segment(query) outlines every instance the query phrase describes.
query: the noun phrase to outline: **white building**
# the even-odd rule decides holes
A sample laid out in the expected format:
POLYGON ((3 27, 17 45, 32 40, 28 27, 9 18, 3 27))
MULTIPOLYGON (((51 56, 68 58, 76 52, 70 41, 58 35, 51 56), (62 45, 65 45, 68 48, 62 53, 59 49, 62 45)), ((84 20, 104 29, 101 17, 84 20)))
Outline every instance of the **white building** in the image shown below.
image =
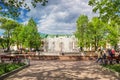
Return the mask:
POLYGON ((45 52, 78 52, 77 41, 75 37, 76 36, 71 35, 67 36, 69 35, 66 35, 62 36, 49 36, 46 38, 44 38, 43 42, 44 40, 44 44, 43 47, 45 52))

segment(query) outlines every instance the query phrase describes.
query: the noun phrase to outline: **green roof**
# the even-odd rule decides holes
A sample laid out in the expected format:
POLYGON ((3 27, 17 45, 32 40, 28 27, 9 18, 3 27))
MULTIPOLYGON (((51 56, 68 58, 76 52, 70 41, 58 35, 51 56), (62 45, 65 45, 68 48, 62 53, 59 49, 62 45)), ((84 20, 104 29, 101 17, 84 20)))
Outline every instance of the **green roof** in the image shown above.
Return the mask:
POLYGON ((50 37, 52 38, 56 36, 57 37, 61 36, 65 36, 69 37, 73 35, 71 34, 48 34, 40 33, 41 38, 45 38, 50 37))
POLYGON ((46 34, 40 33, 40 37, 43 38, 47 38, 48 34, 46 34))

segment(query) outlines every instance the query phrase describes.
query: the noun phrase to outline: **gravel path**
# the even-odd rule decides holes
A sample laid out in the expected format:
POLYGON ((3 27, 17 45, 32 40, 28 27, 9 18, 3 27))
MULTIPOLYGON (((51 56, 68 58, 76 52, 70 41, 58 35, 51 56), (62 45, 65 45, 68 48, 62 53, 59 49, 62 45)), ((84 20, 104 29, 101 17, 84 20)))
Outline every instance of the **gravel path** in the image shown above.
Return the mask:
POLYGON ((106 71, 102 71, 98 66, 99 65, 94 64, 93 62, 87 61, 31 61, 31 66, 27 68, 22 70, 15 74, 11 76, 4 80, 120 80, 120 78, 118 78, 112 73, 106 71))

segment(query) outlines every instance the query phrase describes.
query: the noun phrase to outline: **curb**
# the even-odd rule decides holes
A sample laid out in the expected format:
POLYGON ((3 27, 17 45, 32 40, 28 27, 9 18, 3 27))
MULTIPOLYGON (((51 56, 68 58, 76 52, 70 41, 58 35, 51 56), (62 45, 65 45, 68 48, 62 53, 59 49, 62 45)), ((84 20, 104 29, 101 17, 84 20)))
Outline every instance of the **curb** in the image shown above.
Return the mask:
POLYGON ((113 70, 99 65, 99 69, 100 68, 103 70, 101 71, 106 71, 114 73, 114 74, 116 77, 120 77, 120 73, 113 70))
POLYGON ((26 65, 25 65, 12 71, 11 71, 0 76, 0 80, 3 80, 11 75, 12 75, 21 70, 31 65, 28 64, 26 65))

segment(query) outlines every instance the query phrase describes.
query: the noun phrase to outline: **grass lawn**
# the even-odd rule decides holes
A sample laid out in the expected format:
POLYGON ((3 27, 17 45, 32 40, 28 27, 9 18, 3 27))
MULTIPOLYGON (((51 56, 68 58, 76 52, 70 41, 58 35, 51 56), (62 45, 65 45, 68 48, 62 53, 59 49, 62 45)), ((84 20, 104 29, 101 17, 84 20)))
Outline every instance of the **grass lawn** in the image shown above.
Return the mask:
POLYGON ((16 69, 20 67, 26 65, 23 63, 18 63, 20 64, 12 63, 0 63, 0 75, 4 74, 11 71, 16 69))
POLYGON ((112 70, 120 73, 120 64, 113 64, 111 65, 101 65, 104 67, 108 68, 112 70))

